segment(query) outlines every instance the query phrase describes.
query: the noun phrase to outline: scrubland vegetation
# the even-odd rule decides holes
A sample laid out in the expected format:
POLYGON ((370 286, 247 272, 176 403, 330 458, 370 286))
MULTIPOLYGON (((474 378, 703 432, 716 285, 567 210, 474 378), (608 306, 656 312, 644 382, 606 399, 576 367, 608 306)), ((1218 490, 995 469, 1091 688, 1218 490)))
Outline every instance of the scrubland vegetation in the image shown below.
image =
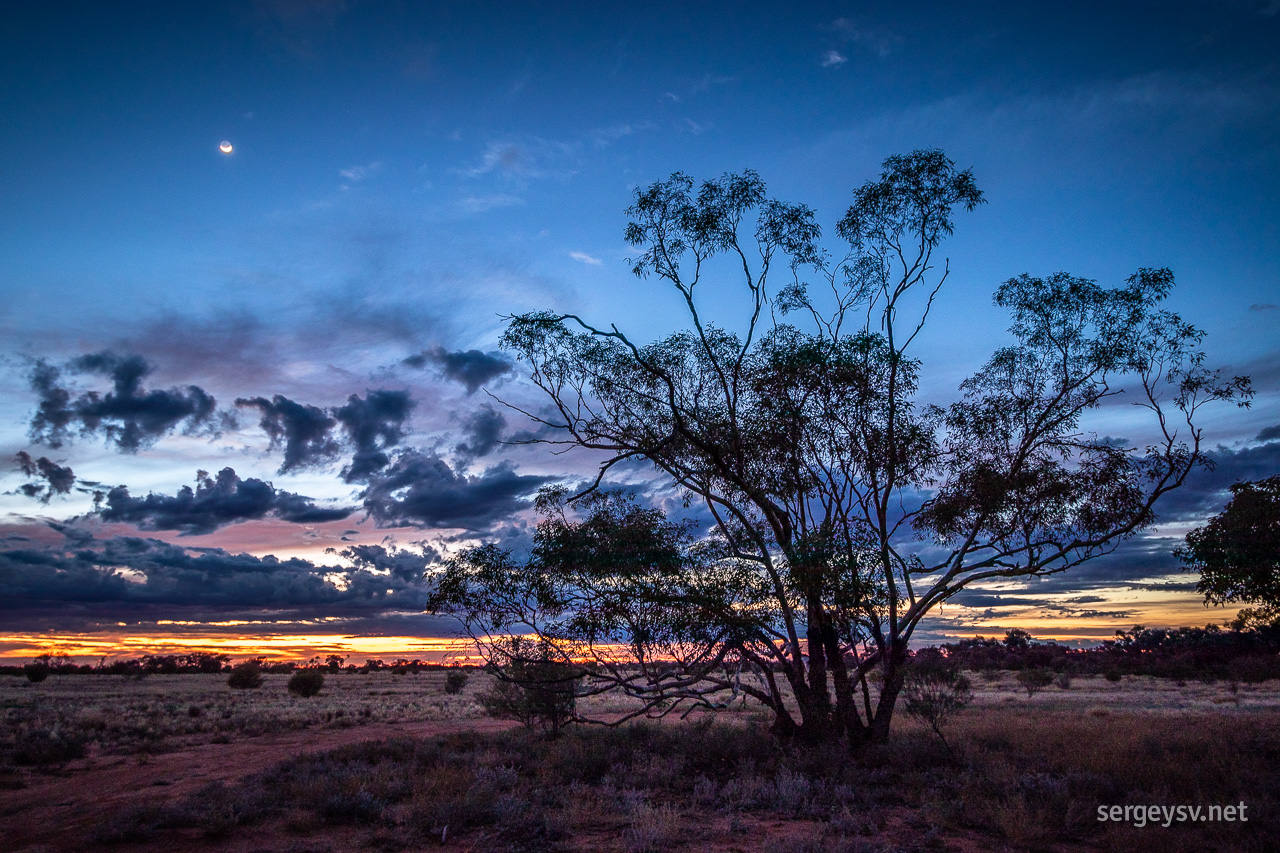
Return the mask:
MULTIPOLYGON (((738 850, 792 851, 1133 850, 1158 842, 1162 851, 1264 851, 1279 843, 1280 684, 1122 676, 1117 680, 1083 673, 1028 694, 1016 671, 967 671, 972 698, 965 710, 942 719, 945 744, 923 720, 900 713, 889 741, 857 752, 787 745, 770 736, 766 711, 737 701, 721 712, 614 727, 568 726, 557 739, 518 725, 503 731, 465 731, 483 718, 480 697, 496 685, 491 675, 473 670, 463 686, 454 670, 395 675, 387 671, 327 673, 321 692, 305 700, 289 693, 286 673, 266 673, 258 690, 231 689, 224 674, 143 677, 54 675, 37 685, 18 678, 2 679, 4 787, 19 795, 23 786, 89 777, 95 761, 160 762, 166 750, 192 744, 249 743, 258 735, 297 735, 318 748, 299 756, 285 751, 245 775, 169 795, 162 789, 143 791, 126 806, 99 813, 82 833, 59 838, 67 847, 131 850, 193 849, 325 851, 422 849, 583 851, 738 850), (1246 802, 1248 822, 1133 826, 1096 820, 1099 805, 1222 805, 1246 802), (374 738, 324 750, 326 732, 372 722, 450 720, 463 730, 428 737, 374 738)), ((583 699, 594 718, 626 711, 623 699, 583 699)), ((4 825, 25 819, 5 807, 4 825)))
POLYGON ((227 674, 156 675, 143 678, 111 675, 55 675, 37 684, 16 678, 0 679, 0 766, 56 767, 91 752, 108 755, 156 754, 194 743, 220 742, 278 732, 352 727, 378 722, 473 718, 483 716, 471 690, 447 693, 445 671, 398 675, 386 670, 370 673, 352 672, 328 677, 317 695, 304 699, 286 689, 294 673, 262 673, 259 689, 235 689, 227 684, 227 674))
POLYGON ((360 844, 391 851, 440 844, 470 850, 610 850, 727 849, 781 851, 890 851, 966 849, 1072 849, 1135 850, 1158 832, 1161 847, 1168 850, 1268 850, 1280 833, 1275 811, 1280 791, 1273 769, 1280 756, 1280 723, 1273 717, 1245 713, 1214 719, 1201 716, 1102 711, 1091 713, 1002 707, 956 722, 952 755, 907 725, 885 746, 871 748, 854 760, 829 750, 781 748, 759 724, 705 715, 692 722, 573 729, 557 740, 531 737, 521 729, 494 735, 461 734, 433 739, 373 741, 290 761, 233 786, 213 785, 172 806, 141 806, 98 827, 99 843, 138 841, 180 830, 195 837, 264 832, 269 825, 295 839, 325 841, 336 828, 359 829, 360 844), (1248 802, 1249 823, 1143 828, 1097 822, 1098 804, 1248 802))

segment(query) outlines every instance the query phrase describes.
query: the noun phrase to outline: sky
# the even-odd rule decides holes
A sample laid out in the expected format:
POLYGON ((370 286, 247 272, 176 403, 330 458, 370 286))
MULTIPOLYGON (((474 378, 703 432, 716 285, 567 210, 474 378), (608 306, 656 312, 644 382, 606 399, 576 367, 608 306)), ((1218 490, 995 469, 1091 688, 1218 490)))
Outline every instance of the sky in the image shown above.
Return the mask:
MULTIPOLYGON (((943 404, 958 398, 957 385, 1010 337, 990 295, 1008 277, 1066 271, 1113 287, 1142 267, 1170 267, 1178 283, 1168 305, 1204 331, 1208 365, 1254 380, 1253 407, 1206 412, 1206 438, 1216 464, 1159 507, 1160 523, 1110 556, 1056 577, 977 590, 944 607, 922 635, 933 640, 1025 627, 1038 636, 1091 643, 1134 625, 1194 625, 1229 620, 1233 610, 1207 609, 1170 553, 1184 534, 1224 506, 1231 482, 1280 474, 1280 4, 1273 0, 1099 3, 528 4, 265 0, 261 2, 16 4, 8 9, 0 40, 0 564, 0 656, 23 658, 53 648, 86 658, 196 648, 279 655, 436 656, 451 648, 452 624, 424 613, 423 568, 476 541, 527 542, 538 487, 583 481, 597 459, 506 442, 529 436, 532 425, 501 403, 539 404, 519 364, 497 347, 506 315, 538 309, 573 311, 650 341, 676 328, 674 295, 631 275, 624 214, 636 191, 681 170, 699 180, 754 168, 777 198, 812 206, 829 240, 856 187, 877 177, 885 156, 938 147, 974 176, 987 199, 943 246, 952 272, 915 354, 923 360, 922 397, 943 404)), ((680 499, 653 473, 635 469, 629 482, 650 501, 677 509, 680 499)))

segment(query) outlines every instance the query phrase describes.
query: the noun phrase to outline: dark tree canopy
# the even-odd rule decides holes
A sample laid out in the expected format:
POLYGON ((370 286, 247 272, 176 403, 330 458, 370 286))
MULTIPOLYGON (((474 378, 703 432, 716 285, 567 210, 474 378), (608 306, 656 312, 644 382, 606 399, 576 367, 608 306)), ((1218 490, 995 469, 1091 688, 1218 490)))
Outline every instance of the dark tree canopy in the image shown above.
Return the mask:
POLYGON ((976 582, 1058 573, 1102 554, 1153 521, 1155 503, 1204 461, 1195 413, 1208 400, 1248 401, 1247 379, 1224 380, 1204 368, 1200 332, 1160 306, 1174 284, 1169 271, 1142 269, 1114 290, 1065 273, 1011 278, 996 293, 996 303, 1011 312, 1013 341, 961 386, 962 397, 947 409, 917 400, 922 364, 909 353, 950 273, 936 251, 961 214, 984 201, 973 177, 937 150, 886 159, 881 177, 860 187, 835 230, 844 248, 829 252, 810 208, 773 200, 753 171, 696 184, 682 173, 637 192, 625 236, 638 251, 634 272, 671 289, 685 313, 683 327, 650 344, 635 343, 615 325, 596 326, 577 316, 543 312, 512 317, 504 339, 551 402, 551 414, 527 413, 555 436, 546 443, 596 451, 602 460, 597 485, 621 462, 647 461, 710 514, 716 528, 705 537, 619 498, 588 492, 571 518, 562 492, 543 502, 545 519, 530 561, 490 544, 462 554, 441 573, 434 609, 460 615, 483 646, 515 633, 532 633, 581 668, 586 690, 626 690, 650 714, 719 703, 743 692, 773 709, 778 734, 859 744, 887 736, 912 634, 935 607, 976 582), (1150 415, 1139 444, 1120 446, 1089 431, 1087 416, 1123 395, 1150 415), (707 280, 738 278, 739 313, 701 296, 707 280))
POLYGON ((1175 552, 1187 567, 1201 572, 1197 590, 1204 595, 1207 604, 1221 605, 1239 603, 1259 605, 1242 612, 1242 624, 1273 621, 1280 617, 1280 475, 1255 482, 1238 482, 1231 487, 1233 498, 1222 511, 1205 525, 1188 533, 1184 545, 1175 552))

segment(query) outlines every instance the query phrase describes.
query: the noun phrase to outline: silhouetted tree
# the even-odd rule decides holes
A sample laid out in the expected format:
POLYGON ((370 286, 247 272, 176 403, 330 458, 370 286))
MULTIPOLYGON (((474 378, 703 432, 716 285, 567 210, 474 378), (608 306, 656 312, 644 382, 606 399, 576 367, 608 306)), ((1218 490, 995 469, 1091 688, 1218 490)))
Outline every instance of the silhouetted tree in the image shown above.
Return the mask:
POLYGON ((1220 605, 1242 603, 1259 605, 1240 612, 1239 626, 1270 624, 1280 618, 1280 475, 1256 482, 1238 482, 1231 487, 1233 497, 1224 509, 1204 526, 1191 531, 1185 536, 1185 545, 1174 552, 1187 567, 1201 572, 1198 588, 1208 604, 1220 605))
MULTIPOLYGON (((511 633, 530 632, 586 678, 584 690, 623 689, 655 716, 743 692, 772 708, 779 736, 856 745, 887 737, 913 632, 935 607, 975 583, 1061 572, 1106 552, 1153 521, 1155 503, 1205 460, 1195 414, 1206 400, 1248 401, 1247 379, 1224 380, 1204 368, 1200 332, 1160 306, 1174 284, 1168 270, 1142 269, 1116 290, 1063 273, 1012 278, 997 289, 996 303, 1011 312, 1014 339, 961 385, 962 399, 945 409, 916 400, 922 364, 909 354, 950 271, 935 254, 959 210, 972 210, 984 200, 972 176, 937 150, 886 159, 881 177, 860 187, 836 230, 847 248, 828 254, 811 210, 769 198, 758 175, 749 171, 696 185, 682 173, 637 191, 625 237, 639 252, 633 272, 669 286, 686 313, 684 328, 645 346, 612 325, 594 325, 575 315, 541 312, 511 317, 502 343, 518 354, 551 403, 550 414, 525 412, 553 436, 545 442, 603 453, 597 485, 619 464, 648 461, 710 514, 717 528, 702 555, 680 542, 676 553, 606 549, 599 571, 587 564, 573 577, 578 589, 559 586, 558 567, 525 582, 524 567, 496 545, 469 551, 443 569, 435 609, 459 614, 483 646, 511 633), (1151 416, 1141 450, 1090 434, 1082 419, 1127 388, 1151 416), (742 312, 714 321, 700 296, 718 258, 741 277, 742 312)), ((588 503, 581 529, 590 533, 598 506, 588 503)), ((643 536, 662 538, 655 519, 643 536)))

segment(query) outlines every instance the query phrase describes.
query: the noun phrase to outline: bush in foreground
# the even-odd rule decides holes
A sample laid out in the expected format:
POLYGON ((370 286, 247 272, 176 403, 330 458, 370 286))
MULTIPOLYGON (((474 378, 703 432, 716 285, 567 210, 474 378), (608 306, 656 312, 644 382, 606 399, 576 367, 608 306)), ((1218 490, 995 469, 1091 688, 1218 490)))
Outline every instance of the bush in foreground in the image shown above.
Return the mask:
POLYGON ((447 673, 445 683, 445 694, 455 695, 461 693, 465 687, 469 679, 468 673, 461 670, 453 670, 447 673))
POLYGON ((245 661, 232 667, 231 673, 227 682, 230 687, 237 689, 256 689, 262 685, 261 662, 256 659, 245 661))
POLYGON ((15 765, 42 768, 60 767, 69 761, 85 757, 87 737, 82 733, 71 730, 64 726, 55 725, 48 728, 32 728, 18 733, 13 746, 9 751, 8 759, 15 765))
POLYGON ((948 753, 953 752, 941 728, 950 718, 964 709, 973 698, 969 679, 961 672, 959 664, 935 653, 931 655, 917 654, 907 669, 903 693, 905 712, 927 726, 938 736, 948 753))
POLYGON ((1021 671, 1017 674, 1017 679, 1020 684, 1027 692, 1028 698, 1054 683, 1054 673, 1048 669, 1034 668, 1021 671))
POLYGON ((320 692, 324 683, 324 675, 319 669, 309 668, 296 671, 288 681, 287 688, 290 693, 305 698, 312 697, 320 692))

